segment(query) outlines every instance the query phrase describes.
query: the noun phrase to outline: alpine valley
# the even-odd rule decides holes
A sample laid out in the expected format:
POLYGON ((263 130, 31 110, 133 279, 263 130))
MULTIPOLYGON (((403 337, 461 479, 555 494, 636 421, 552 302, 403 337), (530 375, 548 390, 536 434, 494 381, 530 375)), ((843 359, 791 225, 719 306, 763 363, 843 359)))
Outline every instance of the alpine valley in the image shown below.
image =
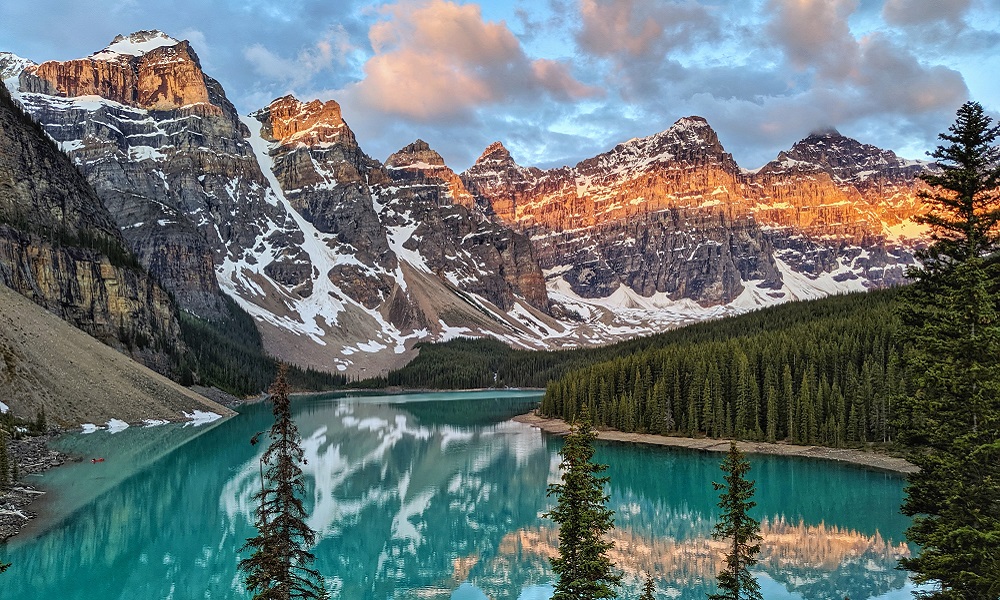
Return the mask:
MULTIPOLYGON (((224 319, 235 303, 255 319, 267 352, 297 365, 355 376, 376 374, 409 361, 417 342, 489 336, 523 348, 559 348, 601 344, 781 302, 897 285, 928 235, 912 218, 923 211, 918 174, 935 167, 845 137, 833 130, 814 132, 754 172, 739 167, 705 119, 685 116, 661 133, 628 141, 576 165, 547 170, 518 165, 500 141, 489 146, 470 169, 456 174, 428 144, 418 139, 382 161, 365 154, 336 102, 282 97, 249 115, 239 115, 218 81, 204 73, 194 48, 156 30, 116 37, 108 47, 82 59, 38 63, 0 53, 0 75, 11 95, 44 129, 92 186, 113 222, 88 225, 109 240, 122 239, 157 283, 128 278, 128 297, 149 297, 150 306, 128 306, 138 325, 171 335, 176 327, 157 307, 171 297, 183 310, 207 320, 224 319)), ((55 255, 34 253, 19 261, 55 261, 55 255)))

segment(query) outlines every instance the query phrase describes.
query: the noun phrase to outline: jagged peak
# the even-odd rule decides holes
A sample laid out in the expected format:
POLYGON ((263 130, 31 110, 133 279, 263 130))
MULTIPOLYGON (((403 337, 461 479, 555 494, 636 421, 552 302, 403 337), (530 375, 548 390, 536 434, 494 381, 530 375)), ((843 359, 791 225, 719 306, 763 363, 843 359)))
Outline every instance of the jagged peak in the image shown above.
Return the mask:
POLYGON ((835 127, 827 125, 817 128, 811 131, 808 135, 806 139, 811 138, 837 138, 844 137, 835 127))
POLYGON ((159 47, 178 45, 180 41, 158 30, 142 30, 126 35, 118 34, 106 48, 92 55, 91 58, 108 58, 121 55, 136 56, 141 56, 159 47))
POLYGON ((13 77, 18 76, 26 67, 37 66, 35 62, 10 52, 0 52, 0 81, 13 77))
POLYGON ((497 163, 514 162, 510 153, 501 141, 496 141, 488 145, 476 162, 475 165, 490 163, 497 163))
POLYGON ((419 169, 430 168, 438 168, 445 167, 445 162, 442 156, 421 139, 417 140, 389 156, 386 161, 386 165, 393 168, 405 168, 410 167, 419 169))
POLYGON ((316 98, 305 103, 290 94, 275 99, 268 106, 250 114, 250 116, 270 126, 272 137, 284 144, 296 142, 312 146, 338 142, 345 137, 353 142, 353 135, 343 119, 340 104, 333 100, 322 101, 316 98))

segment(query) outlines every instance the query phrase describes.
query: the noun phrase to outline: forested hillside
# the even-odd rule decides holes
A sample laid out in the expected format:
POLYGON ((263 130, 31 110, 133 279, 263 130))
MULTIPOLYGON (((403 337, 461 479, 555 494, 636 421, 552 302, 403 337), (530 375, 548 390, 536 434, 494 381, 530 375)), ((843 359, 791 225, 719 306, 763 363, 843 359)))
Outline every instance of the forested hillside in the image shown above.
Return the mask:
POLYGON ((571 420, 586 401, 597 425, 628 431, 723 436, 839 446, 890 439, 891 397, 902 381, 894 338, 897 328, 893 305, 896 291, 878 291, 779 306, 732 318, 695 325, 612 346, 561 352, 516 351, 495 341, 461 340, 421 347, 420 356, 403 369, 390 373, 387 383, 409 387, 448 388, 508 386, 547 386, 541 412, 571 420))
POLYGON ((585 402, 598 425, 626 431, 699 435, 838 446, 869 442, 890 440, 891 398, 902 383, 898 352, 894 342, 897 327, 890 293, 847 296, 775 309, 769 315, 759 314, 717 323, 715 334, 698 334, 572 371, 548 385, 541 412, 573 421, 585 402))

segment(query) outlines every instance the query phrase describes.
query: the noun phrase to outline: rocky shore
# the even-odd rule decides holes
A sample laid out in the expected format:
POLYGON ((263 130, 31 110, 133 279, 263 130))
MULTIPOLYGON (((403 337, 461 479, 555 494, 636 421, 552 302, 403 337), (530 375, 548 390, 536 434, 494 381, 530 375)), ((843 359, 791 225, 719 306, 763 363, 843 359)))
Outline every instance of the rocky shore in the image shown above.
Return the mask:
POLYGON ((21 531, 27 522, 36 516, 28 507, 33 501, 45 493, 25 483, 25 476, 39 473, 63 464, 71 459, 68 455, 49 449, 46 443, 58 434, 54 432, 45 435, 15 440, 9 443, 10 456, 18 465, 19 479, 10 487, 0 487, 0 541, 4 541, 21 531))
MULTIPOLYGON (((742 452, 750 454, 765 454, 803 457, 838 461, 878 470, 905 474, 915 472, 918 468, 904 459, 880 453, 858 449, 846 449, 776 443, 738 441, 737 444, 742 452)), ((705 451, 724 452, 729 449, 730 439, 694 438, 620 432, 612 430, 598 430, 598 439, 605 440, 685 448, 705 451)), ((528 413, 514 418, 515 421, 531 425, 553 434, 565 434, 569 432, 569 425, 561 419, 543 417, 534 413, 528 413)))

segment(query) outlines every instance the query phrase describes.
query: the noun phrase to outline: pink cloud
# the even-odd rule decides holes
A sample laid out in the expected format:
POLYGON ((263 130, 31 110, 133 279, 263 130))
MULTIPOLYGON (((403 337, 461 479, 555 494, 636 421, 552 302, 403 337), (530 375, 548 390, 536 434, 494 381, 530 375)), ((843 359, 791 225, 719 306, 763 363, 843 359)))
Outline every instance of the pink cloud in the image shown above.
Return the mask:
POLYGON ((661 55, 669 49, 689 45, 698 39, 716 37, 718 24, 707 9, 691 1, 667 2, 660 0, 579 0, 579 10, 582 26, 576 35, 577 42, 585 51, 599 55, 625 54, 636 57, 657 53, 661 55))
POLYGON ((382 18, 369 29, 369 40, 375 53, 364 65, 365 78, 344 91, 355 96, 368 107, 419 120, 448 119, 485 105, 502 103, 544 93, 557 100, 567 101, 600 94, 600 90, 585 85, 573 77, 567 63, 550 60, 532 60, 527 57, 518 40, 504 22, 486 22, 478 5, 472 4, 461 5, 445 0, 404 0, 382 9, 382 18))

